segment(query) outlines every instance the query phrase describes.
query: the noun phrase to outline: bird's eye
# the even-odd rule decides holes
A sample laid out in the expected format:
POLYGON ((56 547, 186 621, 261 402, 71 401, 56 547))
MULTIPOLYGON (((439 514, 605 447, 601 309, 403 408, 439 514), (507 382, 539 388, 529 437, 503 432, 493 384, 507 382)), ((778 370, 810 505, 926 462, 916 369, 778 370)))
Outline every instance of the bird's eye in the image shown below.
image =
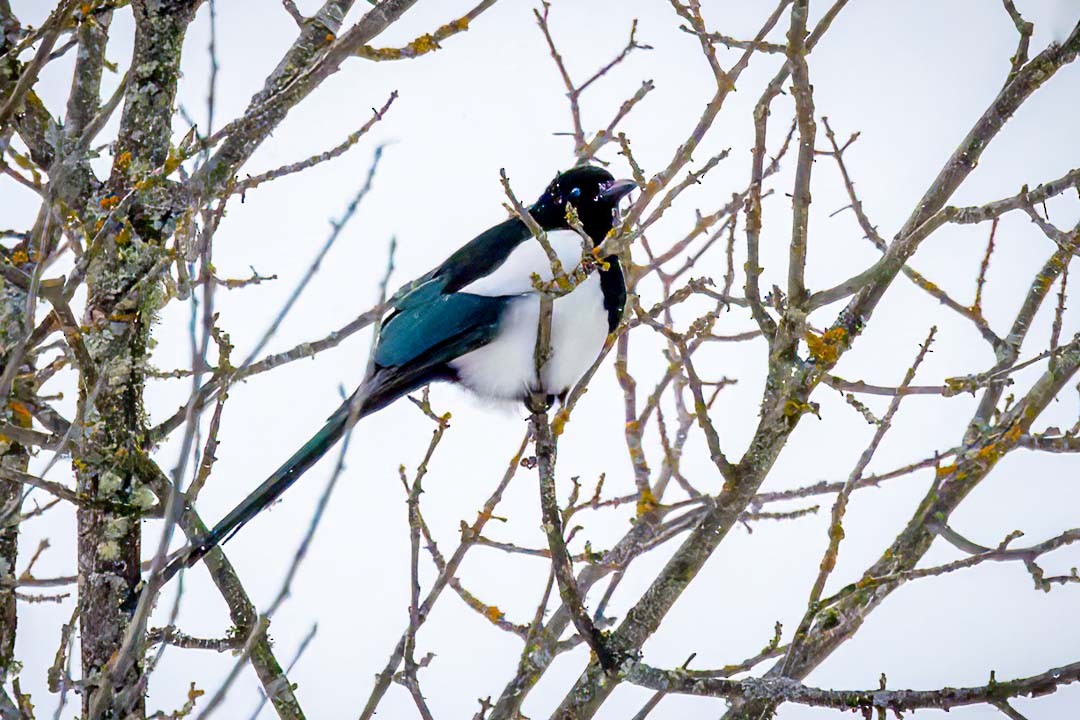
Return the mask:
POLYGON ((570 199, 577 199, 581 194, 581 190, 579 187, 575 187, 570 190, 569 195, 570 199))

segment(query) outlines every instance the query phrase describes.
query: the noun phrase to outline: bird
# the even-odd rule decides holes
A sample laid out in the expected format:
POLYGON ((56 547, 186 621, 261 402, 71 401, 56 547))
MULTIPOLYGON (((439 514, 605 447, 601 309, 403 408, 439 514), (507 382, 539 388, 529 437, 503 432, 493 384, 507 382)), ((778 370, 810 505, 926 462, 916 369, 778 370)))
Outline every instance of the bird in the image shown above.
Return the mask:
POLYGON ((529 402, 540 396, 549 408, 556 398, 562 399, 597 359, 609 334, 616 330, 626 303, 626 284, 617 255, 596 259, 583 279, 551 302, 549 354, 538 371, 535 356, 543 283, 552 283, 554 273, 547 249, 554 251, 567 274, 583 264, 583 232, 596 250, 619 221, 619 202, 638 186, 633 180, 617 180, 605 169, 590 165, 581 165, 557 174, 528 212, 550 245, 546 249, 523 219, 516 214, 477 235, 431 271, 403 287, 391 300, 389 313, 382 321, 368 372, 356 391, 332 414, 321 429, 207 533, 195 539, 162 570, 164 583, 183 566, 192 566, 213 548, 226 540, 291 486, 358 421, 405 395, 433 382, 455 382, 483 398, 529 402))

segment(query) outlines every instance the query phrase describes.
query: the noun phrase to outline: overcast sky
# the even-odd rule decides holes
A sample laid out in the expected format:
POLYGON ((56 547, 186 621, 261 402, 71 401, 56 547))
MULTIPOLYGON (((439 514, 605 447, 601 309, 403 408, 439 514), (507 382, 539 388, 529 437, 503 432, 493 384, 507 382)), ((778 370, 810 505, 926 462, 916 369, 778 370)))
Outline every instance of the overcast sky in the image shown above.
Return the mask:
MULTIPOLYGON (((430 269, 461 244, 505 216, 497 171, 505 167, 519 196, 531 200, 571 158, 568 104, 529 3, 503 0, 440 51, 413 62, 375 64, 355 58, 293 111, 244 170, 252 174, 320 152, 358 128, 394 89, 401 95, 384 121, 343 158, 257 189, 232 206, 215 239, 214 263, 221 277, 277 274, 277 281, 217 295, 220 322, 244 358, 264 331, 366 175, 376 145, 388 143, 372 188, 311 286, 267 349, 283 350, 342 326, 375 301, 391 236, 398 240, 394 286, 430 269)), ((891 3, 853 0, 809 60, 817 113, 827 116, 840 137, 862 132, 847 158, 867 210, 886 238, 899 229, 934 175, 1003 83, 1017 35, 1000 3, 987 0, 891 3)), ((430 424, 408 403, 399 403, 357 426, 343 477, 289 598, 270 629, 279 657, 287 661, 315 622, 318 633, 291 674, 309 718, 355 717, 408 621, 408 522, 397 466, 416 467, 430 438, 430 424)), ((890 596, 858 633, 807 679, 815 686, 873 688, 884 671, 892 688, 983 684, 992 668, 1000 678, 1031 674, 1078 659, 1080 594, 1076 586, 1038 593, 1020 564, 991 565, 909 585, 890 596)), ((794 631, 826 542, 829 498, 816 517, 734 530, 643 650, 649 664, 674 668, 696 651, 695 668, 738 662, 767 644, 777 619, 794 631)), ((690 130, 712 91, 709 67, 667 3, 656 0, 562 1, 552 5, 552 31, 575 77, 581 79, 622 49, 633 17, 652 51, 635 53, 583 100, 584 122, 594 130, 648 77, 657 87, 623 125, 645 170, 659 169, 690 130)), ((205 520, 217 519, 314 432, 363 374, 370 337, 364 332, 312 360, 294 363, 230 390, 214 474, 198 505, 205 520)), ((425 482, 425 515, 445 552, 496 484, 526 427, 522 410, 481 404, 452 387, 437 387, 431 403, 455 417, 425 482)), ((892 386, 899 381, 932 323, 939 338, 918 379, 926 385, 990 367, 994 357, 974 331, 900 277, 837 374, 892 386)), ((1024 105, 950 204, 977 204, 1009 195, 1080 165, 1076 126, 1080 68, 1069 65, 1024 105)), ((1080 524, 1077 458, 1017 452, 1006 459, 953 516, 953 528, 982 544, 994 545, 1016 528, 1034 543, 1080 524)), ((471 717, 481 696, 497 696, 517 665, 520 643, 447 594, 420 634, 418 651, 437 655, 420 677, 439 718, 471 717)), ((278 2, 217 2, 219 75, 215 126, 239 115, 297 32, 278 2)), ((695 206, 710 212, 746 185, 753 133, 750 110, 783 58, 763 55, 752 62, 694 160, 731 148, 731 155, 649 237, 659 248, 687 231, 695 206)), ((227 546, 228 554, 260 609, 271 602, 334 463, 329 458, 227 546)), ((560 445, 558 481, 568 489, 572 474, 589 484, 606 471, 606 491, 623 495, 634 488, 623 437, 622 398, 609 366, 595 380, 560 445)), ((817 390, 823 420, 804 419, 766 481, 768 491, 846 477, 873 431, 835 392, 817 390)), ((823 289, 865 267, 878 256, 848 212, 829 216, 848 203, 834 165, 823 157, 815 167, 808 286, 823 289)), ((900 530, 933 478, 924 472, 853 497, 833 588, 856 579, 900 530)), ((869 470, 887 470, 957 444, 976 401, 963 397, 909 399, 869 470)), ((728 456, 739 456, 751 436, 761 391, 764 345, 750 343, 711 348, 701 361, 710 373, 740 380, 722 393, 715 416, 728 456)), ((467 588, 515 622, 528 623, 548 573, 545 560, 473 550, 460 573, 467 588)), ((990 323, 1003 333, 1050 244, 1025 218, 1002 220, 984 302, 990 323)), ((920 249, 911 264, 958 297, 970 299, 988 227, 946 228, 920 249)), ((18 655, 40 718, 53 712, 44 677, 73 604, 20 606, 18 655)), ((228 655, 170 649, 151 682, 151 707, 181 706, 190 680, 212 693, 235 659, 228 655)), ((491 536, 542 547, 535 474, 524 472, 512 483, 491 536)), ((40 578, 74 572, 73 514, 64 508, 24 527, 23 557, 47 534, 53 545, 34 569, 40 578)), ((784 277, 790 218, 790 162, 766 204, 763 255, 765 289, 784 277)), ((179 627, 194 636, 222 636, 229 624, 225 607, 202 568, 189 572, 179 627)), ((180 101, 204 129, 209 14, 205 3, 188 33, 180 101)), ((173 302, 156 329, 155 363, 165 369, 189 364, 188 306, 173 302)), ((1068 0, 1016 0, 1036 29, 1031 54, 1068 32, 1078 11, 1068 0)), ((378 44, 398 46, 469 9, 459 1, 418 3, 378 44)), ((547 717, 585 661, 581 649, 562 657, 528 698, 525 715, 547 717)), ((752 34, 773 3, 703 3, 709 26, 740 38, 752 34)), ((626 530, 633 508, 587 516, 578 541, 605 548, 626 530)), ((621 617, 668 555, 662 551, 635 563, 609 613, 621 617)), ((1068 717, 1080 703, 1080 689, 1068 688, 1047 699, 1015 702, 1033 720, 1068 717)), ((166 418, 188 397, 189 381, 156 381, 147 393, 153 423, 166 418)), ((34 198, 8 182, 0 198, 0 226, 19 227, 33 222, 34 198)), ((723 711, 720 701, 670 697, 654 713, 655 718, 715 718, 723 711)), ((218 717, 248 717, 258 701, 258 684, 248 668, 218 717)), ((62 108, 71 75, 68 59, 48 66, 39 90, 49 108, 62 108)), ((682 468, 702 489, 716 492, 721 484, 698 437, 682 468)), ((623 684, 604 706, 600 718, 629 718, 652 693, 623 684)), ((666 363, 643 338, 630 358, 641 387, 649 388, 666 363)), ((108 59, 126 66, 134 30, 126 9, 113 22, 108 59)), ((1070 427, 1078 415, 1077 393, 1069 389, 1039 424, 1070 427)), ((410 718, 416 713, 405 689, 392 687, 379 717, 410 718)), ((1055 224, 1068 228, 1080 214, 1073 195, 1049 205, 1055 224)), ((771 150, 791 120, 791 102, 784 96, 773 107, 771 150)), ((1024 357, 1044 348, 1052 314, 1043 308, 1024 357)), ((1080 552, 1067 549, 1044 559, 1049 573, 1080 565, 1080 552)), ((12 0, 25 22, 40 23, 49 2, 12 0)), ((934 565, 960 556, 939 540, 923 562, 934 565)), ((833 717, 833 713, 784 706, 782 719, 833 717)), ((997 711, 985 707, 953 710, 952 718, 996 718, 997 711)), ((723 317, 719 333, 751 329, 748 316, 723 317)), ((723 276, 722 254, 715 254, 697 274, 723 276)), ((1064 338, 1080 330, 1076 308, 1065 315, 1064 338)), ((602 154, 618 176, 629 170, 611 149, 602 154)), ((172 467, 177 449, 168 444, 159 451, 163 467, 172 467)), ((655 302, 657 287, 644 285, 643 305, 655 302)), ((69 388, 61 407, 70 414, 75 393, 69 388)), ((1020 373, 1018 395, 1036 375, 1020 373)), ((146 523, 149 553, 158 525, 146 523)), ((812 318, 825 325, 837 307, 812 318)), ((49 477, 65 479, 63 462, 49 477)), ((826 5, 812 2, 812 21, 826 5)), ((867 400, 879 415, 886 402, 867 400)))

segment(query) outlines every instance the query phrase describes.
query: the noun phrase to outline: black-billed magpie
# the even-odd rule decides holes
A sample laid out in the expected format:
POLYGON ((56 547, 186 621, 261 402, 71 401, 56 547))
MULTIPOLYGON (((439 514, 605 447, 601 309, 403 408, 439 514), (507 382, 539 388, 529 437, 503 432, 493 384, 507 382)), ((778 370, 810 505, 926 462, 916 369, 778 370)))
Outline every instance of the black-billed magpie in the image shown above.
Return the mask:
MULTIPOLYGON (((163 572, 165 581, 184 564, 191 565, 275 500, 340 439, 351 424, 432 381, 455 381, 483 397, 508 400, 526 400, 538 393, 551 400, 566 393, 598 357, 608 334, 618 326, 627 296, 618 257, 607 257, 569 292, 553 300, 550 330, 550 353, 538 374, 534 357, 539 321, 541 295, 536 282, 553 280, 552 265, 543 247, 519 217, 513 217, 486 230, 447 258, 443 263, 396 294, 390 314, 383 321, 370 372, 353 395, 340 406, 316 434, 206 535, 194 539, 188 551, 175 559, 163 572)), ((567 205, 571 205, 594 247, 599 246, 618 220, 618 203, 637 185, 631 180, 616 180, 605 169, 581 165, 558 175, 528 210, 568 273, 582 264, 582 237, 570 225, 567 205)))

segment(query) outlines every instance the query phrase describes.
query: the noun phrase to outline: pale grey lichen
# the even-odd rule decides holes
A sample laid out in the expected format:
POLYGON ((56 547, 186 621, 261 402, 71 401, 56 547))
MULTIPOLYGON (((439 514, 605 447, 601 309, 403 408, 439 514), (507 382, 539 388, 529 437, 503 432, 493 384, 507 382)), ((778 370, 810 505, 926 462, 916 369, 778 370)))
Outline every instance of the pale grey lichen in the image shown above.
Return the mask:
POLYGON ((134 364, 130 355, 120 355, 110 360, 101 370, 106 384, 112 388, 119 388, 124 386, 128 381, 131 376, 134 364))
POLYGON ((149 509, 157 503, 157 498, 153 491, 147 486, 143 484, 139 484, 137 488, 133 491, 130 503, 138 509, 144 511, 149 509))
POLYGON ((118 540, 126 535, 130 529, 130 519, 125 516, 115 516, 106 521, 103 531, 104 535, 107 540, 118 540))
POLYGON ((23 318, 25 313, 26 295, 21 289, 6 281, 0 279, 0 346, 7 350, 23 335, 23 318))
POLYGON ((100 474, 98 481, 98 489, 99 495, 106 497, 115 495, 123 486, 123 478, 118 474, 111 470, 106 470, 100 474))
POLYGON ((120 558, 120 545, 114 540, 106 540, 106 541, 99 543, 97 548, 99 557, 106 561, 114 561, 120 558))

